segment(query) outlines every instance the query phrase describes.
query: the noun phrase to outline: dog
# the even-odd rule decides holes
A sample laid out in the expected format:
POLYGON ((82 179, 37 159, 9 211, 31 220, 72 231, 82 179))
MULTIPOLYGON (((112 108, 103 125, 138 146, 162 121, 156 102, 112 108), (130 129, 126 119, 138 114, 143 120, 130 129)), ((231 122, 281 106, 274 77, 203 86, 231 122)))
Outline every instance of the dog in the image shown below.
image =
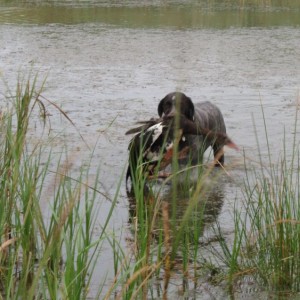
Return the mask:
MULTIPOLYGON (((173 92, 166 95, 158 104, 158 115, 161 117, 177 114, 181 114, 191 121, 195 123, 199 131, 220 134, 226 136, 226 128, 223 116, 219 108, 215 105, 208 101, 198 103, 194 104, 191 98, 180 92, 173 92)), ((186 137, 190 150, 189 158, 192 163, 197 163, 202 161, 204 152, 211 146, 212 147, 215 161, 215 166, 223 166, 225 161, 223 148, 226 143, 224 139, 219 139, 212 134, 208 135, 202 134, 204 135, 189 135, 186 137)))

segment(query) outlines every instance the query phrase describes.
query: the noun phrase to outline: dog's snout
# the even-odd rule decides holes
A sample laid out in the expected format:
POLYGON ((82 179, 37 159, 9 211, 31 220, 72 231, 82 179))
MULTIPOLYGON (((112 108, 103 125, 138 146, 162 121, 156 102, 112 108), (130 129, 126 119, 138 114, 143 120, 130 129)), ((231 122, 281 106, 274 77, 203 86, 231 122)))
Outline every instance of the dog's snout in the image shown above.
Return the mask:
POLYGON ((171 108, 169 109, 171 110, 166 111, 165 116, 174 116, 176 112, 176 111, 173 107, 171 108))
POLYGON ((173 115, 176 113, 176 108, 172 101, 167 101, 165 104, 163 111, 164 111, 164 116, 168 116, 173 115))

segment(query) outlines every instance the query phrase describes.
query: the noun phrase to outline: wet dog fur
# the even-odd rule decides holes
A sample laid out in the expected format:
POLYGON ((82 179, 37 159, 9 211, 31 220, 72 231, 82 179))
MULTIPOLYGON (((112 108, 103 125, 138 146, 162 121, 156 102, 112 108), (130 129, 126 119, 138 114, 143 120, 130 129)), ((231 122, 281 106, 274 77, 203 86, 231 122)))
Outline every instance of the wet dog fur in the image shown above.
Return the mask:
MULTIPOLYGON (((226 136, 226 128, 223 116, 219 108, 215 105, 208 101, 196 103, 194 104, 191 98, 180 92, 173 92, 168 94, 159 102, 158 109, 158 115, 161 117, 176 113, 180 113, 190 120, 194 122, 200 130, 207 130, 218 133, 225 134, 226 136)), ((193 164, 202 161, 205 150, 211 146, 213 150, 215 161, 215 165, 218 166, 224 165, 225 160, 223 150, 224 144, 217 142, 213 137, 189 135, 187 137, 187 141, 191 150, 189 158, 193 164)))

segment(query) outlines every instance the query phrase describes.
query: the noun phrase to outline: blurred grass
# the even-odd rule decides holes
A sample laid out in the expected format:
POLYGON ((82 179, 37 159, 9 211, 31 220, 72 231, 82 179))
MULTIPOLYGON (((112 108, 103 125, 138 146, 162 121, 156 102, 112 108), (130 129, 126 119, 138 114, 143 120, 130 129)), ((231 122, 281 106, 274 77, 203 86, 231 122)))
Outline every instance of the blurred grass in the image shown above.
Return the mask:
MULTIPOLYGON (((0 174, 1 178, 0 186, 0 293, 4 299, 84 299, 88 297, 90 283, 106 227, 97 239, 93 235, 97 214, 95 201, 100 195, 97 191, 97 178, 93 184, 87 185, 89 178, 87 169, 81 171, 77 178, 72 179, 68 165, 64 160, 63 151, 54 171, 51 149, 46 151, 46 144, 38 142, 34 145, 28 141, 29 125, 32 119, 45 116, 45 106, 40 98, 42 88, 36 89, 36 77, 25 82, 18 81, 16 94, 11 96, 7 109, 2 111, 2 116, 0 122, 0 174), (45 204, 45 198, 50 200, 45 204)), ((106 224, 110 218, 110 213, 107 217, 106 224)), ((114 200, 110 207, 114 207, 114 200)))

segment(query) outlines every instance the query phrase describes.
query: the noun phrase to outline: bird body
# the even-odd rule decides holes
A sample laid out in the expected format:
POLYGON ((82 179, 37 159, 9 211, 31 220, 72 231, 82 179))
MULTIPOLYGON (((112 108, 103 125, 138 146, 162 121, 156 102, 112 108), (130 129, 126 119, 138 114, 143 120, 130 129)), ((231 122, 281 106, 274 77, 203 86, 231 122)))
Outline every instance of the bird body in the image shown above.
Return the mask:
POLYGON ((127 172, 127 178, 135 175, 133 174, 139 165, 143 167, 143 172, 147 172, 150 175, 154 175, 155 172, 164 168, 171 162, 173 154, 173 149, 177 139, 180 150, 181 149, 186 146, 184 141, 183 130, 180 128, 176 129, 175 118, 173 117, 162 118, 154 120, 154 119, 144 122, 142 126, 130 130, 125 134, 137 133, 131 140, 128 148, 129 152, 129 164, 127 172))

